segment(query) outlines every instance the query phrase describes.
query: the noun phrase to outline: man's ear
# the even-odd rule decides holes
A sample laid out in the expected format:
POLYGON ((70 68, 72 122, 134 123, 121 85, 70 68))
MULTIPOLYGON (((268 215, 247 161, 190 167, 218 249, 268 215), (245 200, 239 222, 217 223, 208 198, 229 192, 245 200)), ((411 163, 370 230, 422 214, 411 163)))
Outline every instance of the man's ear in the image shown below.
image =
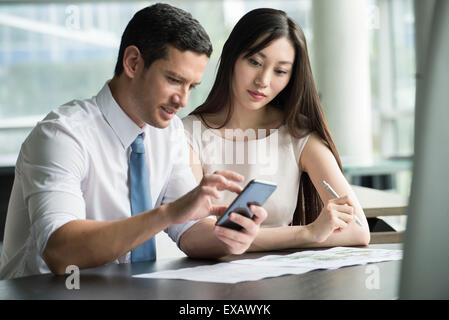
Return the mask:
POLYGON ((123 58, 123 69, 126 76, 132 79, 134 78, 139 67, 139 61, 140 63, 142 58, 140 52, 138 48, 137 47, 132 45, 133 46, 128 46, 125 50, 123 58))

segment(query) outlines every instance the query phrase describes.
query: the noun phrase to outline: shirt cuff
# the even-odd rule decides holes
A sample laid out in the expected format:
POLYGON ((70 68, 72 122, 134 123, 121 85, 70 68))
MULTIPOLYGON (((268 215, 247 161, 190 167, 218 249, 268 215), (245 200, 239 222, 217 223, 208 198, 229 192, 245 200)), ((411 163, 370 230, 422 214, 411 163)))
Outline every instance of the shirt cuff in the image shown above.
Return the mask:
POLYGON ((194 221, 189 221, 185 223, 181 224, 175 224, 171 226, 164 230, 168 235, 177 245, 179 248, 179 241, 183 233, 186 231, 200 220, 192 220, 194 221))
POLYGON ((37 249, 41 257, 46 247, 48 240, 53 233, 55 231, 68 222, 86 218, 85 207, 83 199, 69 192, 41 192, 30 197, 28 201, 28 206, 30 217, 31 226, 30 229, 31 235, 35 242, 37 249))

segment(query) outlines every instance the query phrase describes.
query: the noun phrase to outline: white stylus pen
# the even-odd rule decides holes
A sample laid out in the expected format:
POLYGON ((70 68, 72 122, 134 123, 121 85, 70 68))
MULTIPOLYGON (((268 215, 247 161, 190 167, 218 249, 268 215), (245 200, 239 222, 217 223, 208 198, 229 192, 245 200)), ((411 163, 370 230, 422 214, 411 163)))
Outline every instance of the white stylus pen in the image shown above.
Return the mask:
MULTIPOLYGON (((332 195, 336 198, 339 198, 338 194, 334 191, 332 187, 324 180, 322 182, 327 190, 329 190, 332 195)), ((360 221, 357 216, 354 215, 355 222, 360 226, 362 227, 362 225, 360 221)))

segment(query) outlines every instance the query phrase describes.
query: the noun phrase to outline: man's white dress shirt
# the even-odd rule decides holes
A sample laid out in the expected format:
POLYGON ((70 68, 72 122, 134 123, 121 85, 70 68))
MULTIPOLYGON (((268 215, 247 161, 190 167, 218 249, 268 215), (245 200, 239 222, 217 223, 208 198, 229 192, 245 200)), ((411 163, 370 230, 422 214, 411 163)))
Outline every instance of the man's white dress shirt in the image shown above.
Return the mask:
MULTIPOLYGON (((150 176, 151 199, 154 207, 170 202, 180 197, 195 187, 196 182, 189 165, 189 155, 182 123, 178 117, 174 117, 167 128, 161 129, 146 125, 142 128, 138 127, 124 112, 115 101, 107 82, 98 95, 90 99, 72 101, 49 113, 32 131, 23 144, 15 167, 15 178, 8 209, 0 271, 0 279, 6 279, 51 272, 41 257, 48 240, 54 231, 72 220, 85 219, 100 221, 120 220, 131 216, 129 189, 129 165, 130 145, 140 133, 144 133, 144 141, 150 176)), ((178 244, 181 234, 196 222, 189 222, 184 224, 174 225, 164 231, 178 244)), ((115 262, 122 263, 130 262, 130 252, 115 262)))

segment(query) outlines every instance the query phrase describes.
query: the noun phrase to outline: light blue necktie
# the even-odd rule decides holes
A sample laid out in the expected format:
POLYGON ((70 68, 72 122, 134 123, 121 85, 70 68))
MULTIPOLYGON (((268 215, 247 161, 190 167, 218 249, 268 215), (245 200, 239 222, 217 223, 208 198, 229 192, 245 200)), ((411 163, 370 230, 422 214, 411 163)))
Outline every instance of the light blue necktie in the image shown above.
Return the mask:
MULTIPOLYGON (((140 134, 131 145, 130 166, 130 186, 131 208, 131 212, 133 216, 145 211, 152 209, 152 205, 149 181, 149 172, 146 161, 142 134, 140 134)), ((156 252, 155 239, 153 237, 135 249, 131 253, 131 262, 147 261, 156 259, 156 252)))

